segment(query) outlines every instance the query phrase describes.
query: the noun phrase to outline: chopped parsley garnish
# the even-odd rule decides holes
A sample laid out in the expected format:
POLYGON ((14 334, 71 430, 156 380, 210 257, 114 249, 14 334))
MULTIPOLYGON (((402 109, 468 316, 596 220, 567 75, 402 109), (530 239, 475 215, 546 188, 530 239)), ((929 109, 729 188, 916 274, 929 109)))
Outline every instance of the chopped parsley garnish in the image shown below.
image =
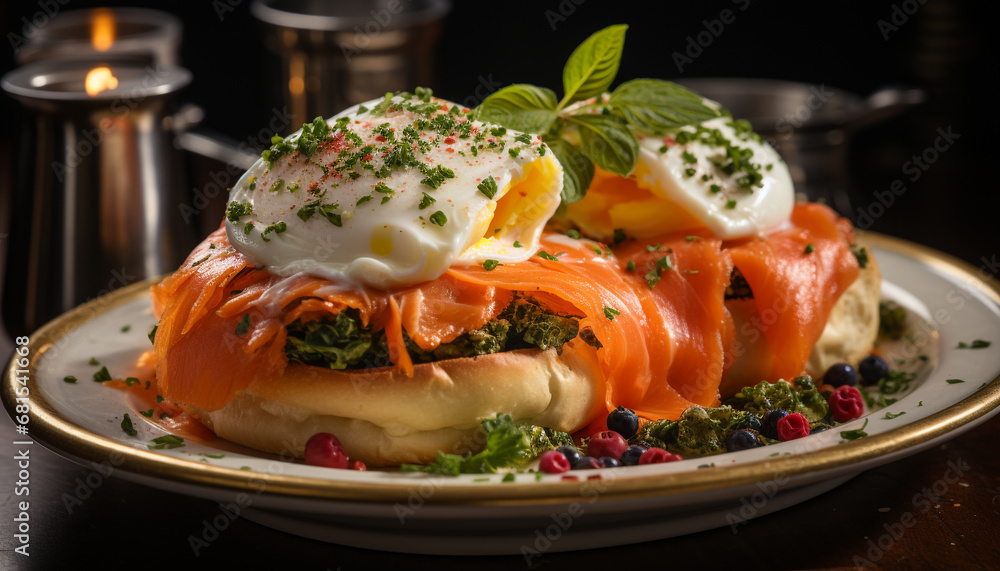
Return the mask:
POLYGON ((805 254, 809 254, 815 251, 815 247, 814 244, 810 243, 805 247, 804 252, 805 254))
POLYGON ((125 325, 119 330, 123 333, 130 331, 131 327, 130 325, 125 325))
POLYGON ((249 215, 253 213, 253 208, 251 203, 233 202, 227 208, 226 216, 228 221, 232 223, 238 223, 241 217, 249 215))
POLYGON ((523 246, 523 245, 520 241, 516 241, 513 243, 513 247, 518 248, 524 247, 523 246))
POLYGON ((157 395, 156 398, 156 402, 159 403, 160 403, 164 401, 164 397, 161 396, 163 395, 157 395))
POLYGON ((151 343, 151 344, 155 344, 155 338, 158 327, 158 324, 153 327, 151 331, 149 332, 148 337, 151 343))
POLYGON ((619 244, 627 239, 627 236, 624 230, 620 228, 613 229, 613 241, 615 245, 619 244))
POLYGON ((131 419, 128 413, 125 413, 123 419, 121 423, 121 427, 124 432, 130 436, 136 436, 138 433, 133 426, 131 419))
POLYGON ((604 306, 604 314, 608 320, 613 320, 617 316, 622 313, 618 310, 609 306, 604 306))
POLYGON ((483 266, 486 271, 491 271, 499 265, 499 260, 489 259, 483 262, 483 266))
POLYGON ((569 229, 571 230, 567 230, 565 234, 569 237, 575 239, 580 239, 581 235, 579 231, 575 229, 569 229))
POLYGON ((141 382, 138 378, 134 377, 127 377, 125 380, 126 386, 128 387, 140 384, 141 382))
POLYGON ((549 253, 543 250, 541 250, 536 254, 540 257, 546 260, 554 261, 558 261, 558 256, 556 255, 549 254, 549 253))
POLYGON ((375 187, 374 190, 377 192, 384 194, 393 195, 396 191, 384 183, 379 182, 375 187))
POLYGON ((721 191, 721 186, 717 184, 713 184, 708 188, 710 188, 710 192, 715 193, 717 193, 721 191))
POLYGON ((436 199, 426 193, 423 193, 423 197, 417 207, 421 210, 425 209, 432 204, 436 202, 436 199))
POLYGON ((634 261, 630 260, 629 260, 627 264, 627 270, 633 273, 636 269, 636 265, 634 261))
POLYGON ((76 383, 78 379, 74 376, 65 376, 63 380, 67 383, 76 383))
POLYGON ((94 382, 104 382, 112 380, 112 378, 106 366, 103 366, 98 372, 94 373, 93 378, 94 382))
POLYGON ((687 151, 683 151, 681 156, 684 161, 689 164, 697 164, 697 159, 694 155, 687 151))
POLYGON ((962 349, 980 349, 989 347, 991 344, 991 342, 985 340, 977 339, 969 343, 963 342, 959 342, 957 348, 962 349))
POLYGON ((152 408, 145 411, 140 410, 139 413, 148 418, 152 418, 154 411, 152 408))
POLYGON ((851 245, 851 250, 853 254, 854 254, 861 269, 865 269, 867 266, 869 261, 868 254, 866 248, 862 247, 859 248, 855 245, 851 245))
POLYGON ((653 245, 646 245, 646 248, 647 252, 651 252, 658 251, 662 246, 662 244, 657 244, 653 245))
POLYGON ((447 216, 441 211, 437 211, 430 215, 429 219, 432 223, 442 227, 447 223, 447 216))
POLYGON ((684 172, 687 177, 692 177, 697 173, 696 169, 692 168, 686 168, 684 172))
POLYGON ((269 189, 269 192, 277 192, 284 188, 285 183, 284 179, 279 179, 274 183, 273 183, 269 189))
POLYGON ((895 414, 890 412, 886 411, 884 418, 887 419, 893 419, 903 415, 907 413, 904 411, 895 414))
POLYGON ((949 384, 956 384, 963 383, 966 381, 959 379, 948 379, 945 381, 949 384))
POLYGON ((441 164, 435 168, 426 167, 425 165, 418 163, 421 171, 426 177, 419 182, 434 189, 439 188, 442 183, 447 179, 454 178, 455 176, 454 171, 445 167, 441 164))
POLYGON ((245 334, 249 331, 250 325, 250 316, 247 312, 237 325, 235 329, 235 333, 237 336, 241 336, 245 334))
POLYGON ((211 254, 206 254, 206 255, 194 261, 191 265, 191 267, 195 267, 208 260, 211 256, 211 254))
POLYGON ((494 197, 498 189, 497 185, 495 181, 492 176, 488 176, 477 186, 478 190, 488 198, 491 199, 494 197))
POLYGON ((250 222, 246 223, 243 229, 244 234, 250 234, 254 227, 254 226, 253 222, 250 222))
POLYGON ((270 240, 265 236, 271 232, 279 234, 285 232, 287 229, 287 225, 284 221, 272 224, 265 228, 261 235, 262 239, 266 242, 270 240))
POLYGON ((96 366, 100 365, 100 363, 95 357, 91 357, 88 362, 89 365, 96 366))
POLYGON ((170 449, 184 446, 184 439, 177 436, 168 434, 153 439, 147 444, 147 448, 152 449, 170 449))
POLYGON ((737 205, 737 201, 733 199, 729 199, 726 204, 726 208, 730 209, 734 209, 737 205))
POLYGON ((848 441, 852 441, 861 438, 869 436, 864 430, 868 423, 868 419, 866 418, 861 428, 859 429, 847 431, 841 431, 840 434, 843 439, 848 441))
POLYGON ((364 195, 366 196, 362 196, 356 203, 356 206, 359 206, 363 204, 368 201, 372 200, 372 195, 364 195))

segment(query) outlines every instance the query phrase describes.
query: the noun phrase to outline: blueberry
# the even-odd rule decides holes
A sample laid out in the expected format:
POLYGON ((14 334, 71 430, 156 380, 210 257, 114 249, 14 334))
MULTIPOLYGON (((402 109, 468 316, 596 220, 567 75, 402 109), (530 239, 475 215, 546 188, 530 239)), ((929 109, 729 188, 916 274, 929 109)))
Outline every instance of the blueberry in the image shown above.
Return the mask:
POLYGON ((597 469, 604 467, 599 460, 593 457, 589 456, 582 456, 578 462, 572 466, 572 470, 597 469))
POLYGON ((576 448, 569 446, 562 446, 555 449, 564 455, 567 459, 569 463, 571 468, 575 467, 582 457, 582 455, 576 448))
POLYGON ((635 435, 639 427, 638 417, 632 410, 619 406, 616 410, 612 411, 607 418, 607 425, 609 429, 620 434, 623 438, 627 439, 635 435))
POLYGON ((861 383, 866 386, 870 386, 875 384, 880 380, 888 376, 889 370, 888 363, 882 358, 876 355, 869 355, 860 362, 858 370, 861 376, 861 383))
POLYGON ((621 465, 627 466, 638 465, 639 458, 646 449, 642 446, 632 445, 622 455, 619 461, 621 465))
POLYGON ((725 443, 727 451, 731 452, 753 448, 759 445, 756 434, 752 430, 741 429, 733 432, 727 437, 725 443))
POLYGON ((600 463, 606 468, 612 468, 617 467, 620 465, 619 461, 615 459, 610 457, 604 456, 599 459, 600 463))
POLYGON ((780 420, 789 414, 787 411, 781 410, 773 410, 766 415, 764 419, 761 433, 766 437, 777 440, 778 438, 777 425, 780 420))
POLYGON ((837 363, 828 368, 823 378, 823 382, 832 386, 837 387, 845 385, 849 385, 853 386, 857 384, 858 378, 857 371, 850 364, 844 363, 837 363))

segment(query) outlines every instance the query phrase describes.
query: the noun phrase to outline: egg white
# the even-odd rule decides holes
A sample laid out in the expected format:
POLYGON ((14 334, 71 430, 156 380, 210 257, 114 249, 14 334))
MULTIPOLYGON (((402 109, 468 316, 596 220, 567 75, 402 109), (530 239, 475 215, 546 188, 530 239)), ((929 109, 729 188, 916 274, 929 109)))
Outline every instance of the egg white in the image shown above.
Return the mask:
MULTIPOLYGON (((381 179, 374 174, 384 165, 381 150, 365 159, 372 169, 354 168, 358 178, 351 180, 348 170, 337 173, 333 167, 341 149, 322 148, 310 157, 298 152, 281 157, 272 165, 261 159, 239 179, 231 194, 230 203, 251 204, 253 213, 226 222, 229 239, 238 250, 280 277, 303 272, 333 280, 385 289, 404 287, 437 278, 453 265, 481 264, 486 260, 508 263, 522 261, 534 254, 544 225, 559 205, 563 169, 537 136, 515 141, 521 133, 492 131, 493 127, 474 120, 473 127, 482 137, 447 136, 427 129, 420 138, 432 143, 427 151, 415 150, 415 157, 429 168, 446 167, 455 175, 434 188, 422 182, 426 176, 417 167, 395 168, 381 179), (340 227, 318 212, 303 220, 298 214, 304 206, 322 195, 321 204, 334 206, 340 227), (497 191, 491 199, 477 187, 492 176, 497 191), (266 228, 284 223, 284 231, 263 233, 266 228), (438 212, 447 220, 441 225, 431 216, 438 212), (426 195, 435 201, 421 209, 426 195), (393 192, 375 190, 380 182, 393 192), (477 145, 477 155, 472 154, 471 146, 477 145), (365 195, 373 197, 358 205, 365 195)), ((326 122, 332 126, 339 117, 349 117, 348 128, 362 138, 364 144, 384 148, 388 143, 372 130, 386 122, 397 136, 419 116, 402 108, 376 117, 371 111, 381 100, 375 100, 346 110, 326 122)), ((454 104, 435 98, 445 114, 454 104)), ((301 134, 301 130, 285 140, 294 142, 301 134)), ((396 95, 394 104, 407 101, 396 95)), ((351 144, 348 153, 359 147, 351 144)))

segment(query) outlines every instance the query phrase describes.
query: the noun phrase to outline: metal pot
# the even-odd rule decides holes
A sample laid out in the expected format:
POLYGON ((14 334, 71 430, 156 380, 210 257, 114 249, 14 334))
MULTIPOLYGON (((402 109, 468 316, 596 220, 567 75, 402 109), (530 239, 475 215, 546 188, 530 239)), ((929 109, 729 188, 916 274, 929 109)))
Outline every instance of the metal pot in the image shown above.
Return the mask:
POLYGON ((186 190, 171 127, 176 109, 176 92, 190 81, 191 74, 182 68, 170 66, 139 66, 116 60, 86 60, 37 61, 6 74, 0 81, 3 90, 23 104, 26 113, 11 201, 10 243, 5 274, 3 318, 9 332, 29 332, 70 308, 134 281, 175 270, 195 244, 194 228, 181 220, 179 209, 186 190), (92 95, 85 91, 85 75, 99 67, 107 68, 118 84, 92 95))

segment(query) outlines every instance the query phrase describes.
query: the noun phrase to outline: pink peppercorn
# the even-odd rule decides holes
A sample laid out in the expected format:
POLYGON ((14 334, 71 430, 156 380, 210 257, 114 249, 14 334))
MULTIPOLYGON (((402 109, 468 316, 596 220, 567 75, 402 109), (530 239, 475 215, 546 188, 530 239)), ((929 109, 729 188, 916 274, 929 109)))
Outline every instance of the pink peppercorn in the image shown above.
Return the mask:
POLYGON ((619 433, 609 430, 594 435, 588 442, 587 455, 596 458, 607 457, 619 459, 628 447, 628 443, 619 433))
POLYGON ((788 441, 808 436, 810 432, 809 422, 803 414, 799 413, 794 413, 785 416, 778 421, 777 426, 777 430, 778 436, 781 441, 788 441))
POLYGON ((348 457, 342 445, 337 437, 329 433, 318 433, 309 438, 305 446, 305 453, 304 455, 306 463, 310 465, 344 469, 348 467, 348 457))
POLYGON ((864 405, 862 396, 858 389, 853 386, 845 385, 837 388, 832 392, 828 400, 829 406, 832 412, 833 418, 836 422, 844 422, 858 418, 864 413, 864 405))
POLYGON ((569 471, 571 467, 569 462, 565 455, 558 451, 554 450, 548 450, 541 455, 539 468, 543 472, 553 474, 561 473, 569 471))
POLYGON ((671 453, 661 448, 656 447, 652 447, 643 452, 639 459, 639 465, 662 463, 677 461, 682 459, 682 457, 676 454, 671 453))

